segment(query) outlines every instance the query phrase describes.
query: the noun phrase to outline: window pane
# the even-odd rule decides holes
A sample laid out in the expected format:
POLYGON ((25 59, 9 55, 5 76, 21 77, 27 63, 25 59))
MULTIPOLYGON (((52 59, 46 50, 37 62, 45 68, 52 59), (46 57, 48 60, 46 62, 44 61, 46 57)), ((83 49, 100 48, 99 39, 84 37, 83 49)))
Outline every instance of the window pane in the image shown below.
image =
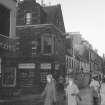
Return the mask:
POLYGON ((32 13, 26 13, 26 24, 30 24, 31 22, 32 17, 32 13))
POLYGON ((52 37, 48 36, 47 36, 45 37, 44 38, 44 42, 43 40, 44 44, 44 53, 52 53, 52 37))

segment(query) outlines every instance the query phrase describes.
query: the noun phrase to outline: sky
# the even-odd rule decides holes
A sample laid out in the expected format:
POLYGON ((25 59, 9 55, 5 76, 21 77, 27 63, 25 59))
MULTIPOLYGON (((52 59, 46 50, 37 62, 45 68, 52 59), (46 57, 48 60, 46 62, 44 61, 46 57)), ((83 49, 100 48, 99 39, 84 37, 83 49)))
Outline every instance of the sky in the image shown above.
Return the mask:
MULTIPOLYGON (((62 8, 63 17, 66 30, 66 32, 79 32, 81 33, 83 38, 87 40, 92 44, 93 48, 98 50, 99 55, 101 55, 102 56, 105 51, 105 0, 43 0, 45 4, 50 4, 51 1, 51 5, 56 4, 61 4, 62 8)), ((42 0, 35 0, 39 2, 42 0)))

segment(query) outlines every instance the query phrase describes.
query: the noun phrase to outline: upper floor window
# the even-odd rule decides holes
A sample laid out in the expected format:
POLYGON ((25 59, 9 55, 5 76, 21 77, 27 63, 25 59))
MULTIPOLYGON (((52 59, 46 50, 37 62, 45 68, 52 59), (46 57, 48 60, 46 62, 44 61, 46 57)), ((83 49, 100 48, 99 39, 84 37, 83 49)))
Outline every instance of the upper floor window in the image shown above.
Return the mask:
POLYGON ((36 55, 37 51, 38 42, 36 41, 32 41, 32 56, 34 57, 36 55))
POLYGON ((52 54, 54 50, 54 46, 53 41, 54 41, 52 36, 51 36, 48 34, 44 35, 43 34, 42 41, 42 53, 47 54, 52 54))
POLYGON ((31 24, 32 18, 32 13, 28 12, 26 14, 26 18, 25 16, 26 20, 26 24, 31 24))

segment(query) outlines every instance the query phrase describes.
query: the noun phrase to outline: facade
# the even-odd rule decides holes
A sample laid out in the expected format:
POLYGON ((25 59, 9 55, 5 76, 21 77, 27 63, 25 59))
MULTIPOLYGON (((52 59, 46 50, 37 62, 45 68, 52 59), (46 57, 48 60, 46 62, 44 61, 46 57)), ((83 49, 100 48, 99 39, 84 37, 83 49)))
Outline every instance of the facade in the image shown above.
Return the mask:
MULTIPOLYGON (((67 33, 66 40, 66 46, 65 44, 66 50, 66 60, 67 74, 69 75, 73 73, 76 78, 76 80, 80 80, 76 82, 78 83, 77 84, 81 87, 81 86, 85 86, 89 81, 91 75, 92 73, 92 77, 95 73, 95 75, 99 75, 103 76, 101 75, 102 73, 102 59, 95 50, 92 49, 92 47, 88 41, 84 40, 81 36, 82 35, 76 32, 72 32, 68 34, 67 33)), ((100 79, 100 76, 99 77, 100 79)))
POLYGON ((103 71, 102 72, 103 65, 102 67, 103 62, 102 58, 98 55, 98 53, 93 50, 90 50, 90 70, 93 75, 94 77, 94 75, 98 75, 98 74, 102 75, 103 71))
POLYGON ((0 94, 1 92, 0 96, 4 96, 2 95, 6 93, 6 92, 4 88, 8 85, 9 82, 11 86, 12 85, 15 83, 13 83, 14 81, 12 78, 12 71, 11 73, 12 66, 10 69, 10 65, 14 64, 12 63, 14 62, 10 59, 14 57, 12 56, 15 56, 14 51, 15 53, 15 46, 13 38, 15 37, 15 33, 16 21, 15 23, 16 15, 16 2, 12 0, 4 0, 0 1, 0 15, 1 13, 0 20, 0 94), (10 80, 12 81, 8 81, 8 80, 10 80), (5 81, 6 80, 7 78, 7 81, 5 81))
POLYGON ((21 90, 23 92, 20 94, 25 93, 34 93, 41 92, 46 82, 46 75, 50 73, 53 75, 56 80, 61 75, 63 75, 64 77, 65 71, 65 45, 64 47, 65 39, 64 32, 62 32, 58 26, 57 27, 51 19, 52 23, 47 22, 48 14, 44 9, 44 8, 39 5, 39 4, 34 1, 36 0, 24 0, 24 1, 19 3, 17 9, 16 29, 16 45, 17 65, 17 77, 19 78, 16 78, 18 82, 17 83, 19 90, 21 90))

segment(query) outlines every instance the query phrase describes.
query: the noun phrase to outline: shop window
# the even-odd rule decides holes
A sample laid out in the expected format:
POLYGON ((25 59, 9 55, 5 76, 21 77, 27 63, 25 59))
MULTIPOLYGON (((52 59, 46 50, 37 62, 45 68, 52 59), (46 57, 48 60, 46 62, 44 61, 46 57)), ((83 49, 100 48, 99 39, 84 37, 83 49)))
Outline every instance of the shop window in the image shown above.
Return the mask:
POLYGON ((54 50, 53 45, 53 37, 49 35, 44 35, 42 38, 42 53, 47 54, 52 54, 53 52, 53 48, 54 50))
POLYGON ((31 24, 32 18, 32 13, 28 12, 27 11, 25 18, 27 26, 29 24, 31 24))
POLYGON ((16 85, 16 68, 12 67, 9 67, 5 68, 5 72, 4 70, 2 77, 3 75, 2 80, 2 86, 5 87, 15 87, 16 85))
POLYGON ((41 83, 46 83, 46 78, 47 74, 51 73, 52 65, 49 63, 44 63, 40 64, 40 70, 41 68, 40 77, 41 83))

